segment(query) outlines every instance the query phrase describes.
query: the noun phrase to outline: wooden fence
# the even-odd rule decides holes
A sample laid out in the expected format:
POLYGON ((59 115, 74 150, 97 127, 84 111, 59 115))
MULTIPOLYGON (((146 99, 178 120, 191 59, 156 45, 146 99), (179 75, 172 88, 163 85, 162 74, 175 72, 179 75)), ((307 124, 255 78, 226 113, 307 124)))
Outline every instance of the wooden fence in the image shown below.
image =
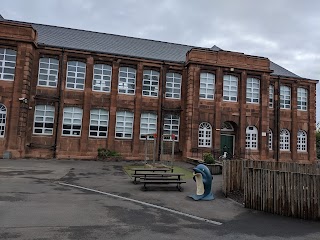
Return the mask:
POLYGON ((317 164, 305 164, 278 162, 239 160, 227 160, 223 162, 223 193, 227 196, 229 192, 236 191, 240 191, 244 193, 244 199, 245 207, 268 212, 307 219, 320 219, 320 166, 317 164))

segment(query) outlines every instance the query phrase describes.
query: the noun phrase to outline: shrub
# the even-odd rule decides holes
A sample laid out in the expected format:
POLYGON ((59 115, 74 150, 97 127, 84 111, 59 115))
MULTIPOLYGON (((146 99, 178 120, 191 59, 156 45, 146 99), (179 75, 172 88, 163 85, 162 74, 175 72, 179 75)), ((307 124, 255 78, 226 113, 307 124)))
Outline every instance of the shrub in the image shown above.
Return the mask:
POLYGON ((98 148, 98 157, 101 158, 114 157, 121 156, 118 152, 106 149, 107 148, 98 148))
POLYGON ((210 153, 204 153, 203 155, 203 159, 206 164, 214 164, 215 162, 215 160, 212 154, 210 153))

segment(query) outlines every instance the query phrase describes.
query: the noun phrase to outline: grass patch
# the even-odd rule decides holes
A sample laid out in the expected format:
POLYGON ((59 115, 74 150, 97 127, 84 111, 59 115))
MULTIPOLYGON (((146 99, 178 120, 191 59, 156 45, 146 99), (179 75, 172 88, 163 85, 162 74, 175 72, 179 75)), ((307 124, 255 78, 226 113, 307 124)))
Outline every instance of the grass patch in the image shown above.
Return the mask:
MULTIPOLYGON (((185 180, 187 179, 191 179, 193 176, 193 172, 187 169, 176 166, 174 166, 173 169, 173 173, 181 173, 185 175, 181 177, 181 178, 185 180)), ((132 169, 139 168, 145 168, 145 165, 125 165, 127 166, 123 166, 123 170, 131 177, 134 173, 134 170, 132 169)))

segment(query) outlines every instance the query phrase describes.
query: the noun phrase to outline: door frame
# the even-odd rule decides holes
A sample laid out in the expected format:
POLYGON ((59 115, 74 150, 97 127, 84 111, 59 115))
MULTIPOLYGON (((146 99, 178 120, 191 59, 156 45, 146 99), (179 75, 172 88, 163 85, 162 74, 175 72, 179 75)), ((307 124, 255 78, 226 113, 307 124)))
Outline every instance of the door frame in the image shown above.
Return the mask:
MULTIPOLYGON (((233 134, 221 133, 220 135, 220 139, 222 135, 227 136, 232 136, 233 140, 232 155, 234 155, 235 143, 235 135, 233 134)), ((221 149, 221 146, 220 147, 221 149)))

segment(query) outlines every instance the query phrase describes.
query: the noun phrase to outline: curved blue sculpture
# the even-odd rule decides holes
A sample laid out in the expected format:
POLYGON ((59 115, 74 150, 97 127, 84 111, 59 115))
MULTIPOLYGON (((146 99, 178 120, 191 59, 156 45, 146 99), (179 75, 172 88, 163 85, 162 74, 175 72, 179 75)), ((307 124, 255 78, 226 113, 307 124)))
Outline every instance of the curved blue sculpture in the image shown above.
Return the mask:
POLYGON ((193 178, 197 185, 197 190, 196 194, 188 196, 196 200, 205 200, 209 201, 214 199, 214 196, 212 192, 212 180, 213 178, 210 171, 207 166, 203 165, 204 164, 200 164, 193 168, 194 173, 194 177, 193 178))

